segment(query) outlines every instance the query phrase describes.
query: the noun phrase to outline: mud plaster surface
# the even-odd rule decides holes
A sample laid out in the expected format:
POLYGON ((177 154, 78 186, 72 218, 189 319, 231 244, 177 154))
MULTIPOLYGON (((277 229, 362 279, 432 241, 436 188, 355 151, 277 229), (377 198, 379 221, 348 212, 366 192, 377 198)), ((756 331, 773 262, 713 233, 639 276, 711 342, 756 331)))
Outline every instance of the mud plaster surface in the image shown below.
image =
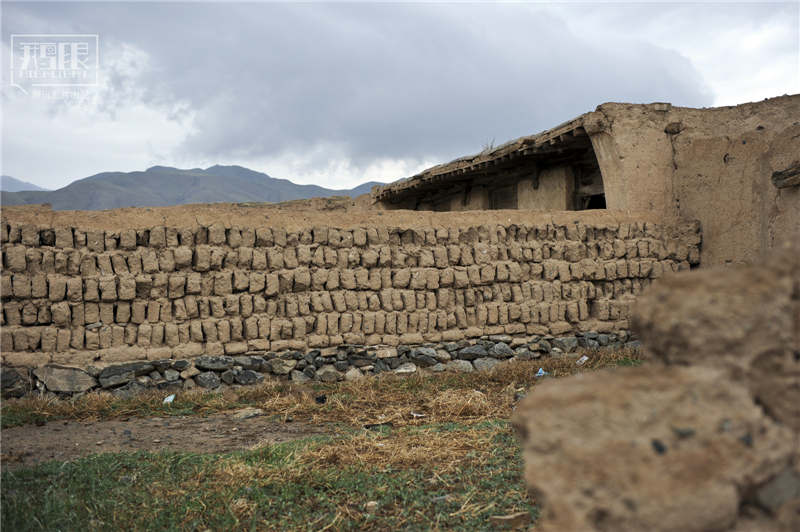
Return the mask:
POLYGON ((155 226, 186 227, 208 226, 218 224, 228 227, 283 227, 288 230, 309 229, 318 224, 342 228, 351 227, 467 227, 485 224, 512 223, 521 224, 587 222, 612 224, 629 221, 665 221, 651 213, 631 213, 605 210, 542 212, 506 210, 450 212, 411 211, 402 210, 392 211, 370 210, 346 203, 314 204, 324 200, 304 200, 297 204, 290 202, 278 204, 253 204, 231 203, 200 204, 165 207, 124 208, 104 211, 54 211, 45 206, 36 205, 3 207, 2 219, 12 223, 54 227, 72 226, 87 230, 116 230, 148 228, 155 226))

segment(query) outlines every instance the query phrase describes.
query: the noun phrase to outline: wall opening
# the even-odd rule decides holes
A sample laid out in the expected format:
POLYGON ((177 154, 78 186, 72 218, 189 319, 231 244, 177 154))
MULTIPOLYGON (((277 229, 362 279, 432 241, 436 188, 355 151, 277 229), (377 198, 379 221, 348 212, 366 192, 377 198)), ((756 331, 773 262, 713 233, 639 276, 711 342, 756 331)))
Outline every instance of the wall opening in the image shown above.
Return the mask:
POLYGON ((573 163, 573 172, 575 177, 574 200, 574 210, 601 209, 606 209, 606 202, 603 181, 598 161, 594 152, 590 145, 588 149, 581 158, 573 163))

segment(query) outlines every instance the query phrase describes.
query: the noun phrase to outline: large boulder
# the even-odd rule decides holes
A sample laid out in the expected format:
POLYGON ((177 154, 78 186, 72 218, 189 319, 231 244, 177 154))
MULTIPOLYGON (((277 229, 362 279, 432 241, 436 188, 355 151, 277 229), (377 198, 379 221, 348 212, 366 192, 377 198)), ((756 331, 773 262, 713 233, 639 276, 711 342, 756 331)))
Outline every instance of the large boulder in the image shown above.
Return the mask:
POLYGON ((725 370, 714 368, 645 367, 607 371, 548 381, 538 385, 516 408, 512 422, 524 439, 525 478, 537 501, 544 509, 541 531, 691 531, 728 530, 736 523, 741 509, 752 509, 752 514, 779 514, 793 496, 792 456, 797 452, 797 441, 791 430, 767 417, 743 384, 729 380, 725 370), (764 486, 772 486, 769 494, 778 493, 769 507, 763 502, 764 486))
POLYGON ((33 370, 34 376, 45 385, 46 389, 52 392, 75 393, 84 392, 94 388, 98 384, 94 377, 80 369, 68 367, 54 366, 43 366, 33 370))

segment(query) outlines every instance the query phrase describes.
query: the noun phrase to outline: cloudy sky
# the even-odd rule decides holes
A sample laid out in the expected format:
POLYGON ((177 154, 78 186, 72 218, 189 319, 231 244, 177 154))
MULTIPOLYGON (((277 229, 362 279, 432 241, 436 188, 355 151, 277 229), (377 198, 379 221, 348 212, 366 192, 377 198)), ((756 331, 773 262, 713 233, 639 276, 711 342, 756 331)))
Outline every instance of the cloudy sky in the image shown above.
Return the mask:
POLYGON ((779 3, 552 3, 292 3, 2 2, 2 173, 54 189, 97 172, 141 170, 156 164, 187 168, 237 164, 302 183, 344 188, 369 180, 389 181, 412 174, 428 166, 557 125, 607 101, 643 102, 666 101, 683 106, 730 105, 800 91, 800 2, 779 3), (100 34, 99 85, 76 100, 36 96, 9 85, 12 34, 100 34))

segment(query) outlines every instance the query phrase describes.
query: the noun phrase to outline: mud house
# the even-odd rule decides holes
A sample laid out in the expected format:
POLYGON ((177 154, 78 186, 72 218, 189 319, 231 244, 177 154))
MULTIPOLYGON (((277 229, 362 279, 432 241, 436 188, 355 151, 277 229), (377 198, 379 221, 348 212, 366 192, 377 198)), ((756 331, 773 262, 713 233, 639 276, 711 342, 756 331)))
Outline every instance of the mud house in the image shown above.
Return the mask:
POLYGON ((634 104, 609 103, 549 130, 514 140, 496 148, 431 168, 413 177, 373 189, 372 198, 382 208, 445 211, 509 209, 554 211, 596 209, 657 213, 665 218, 698 219, 704 232, 703 265, 751 261, 779 241, 800 233, 800 94, 729 107, 702 109, 675 107, 668 103, 634 104))
POLYGON ((729 108, 689 109, 663 104, 606 104, 556 128, 428 170, 411 178, 378 188, 356 210, 288 210, 286 205, 235 204, 123 209, 101 212, 53 211, 43 206, 5 207, 0 220, 0 355, 2 396, 20 395, 35 389, 68 394, 103 388, 119 395, 154 387, 163 390, 255 383, 267 378, 332 381, 391 371, 473 371, 515 356, 524 360, 583 347, 622 347, 630 338, 632 308, 637 297, 668 273, 732 262, 756 262, 784 240, 800 240, 800 96, 788 96, 729 108))

